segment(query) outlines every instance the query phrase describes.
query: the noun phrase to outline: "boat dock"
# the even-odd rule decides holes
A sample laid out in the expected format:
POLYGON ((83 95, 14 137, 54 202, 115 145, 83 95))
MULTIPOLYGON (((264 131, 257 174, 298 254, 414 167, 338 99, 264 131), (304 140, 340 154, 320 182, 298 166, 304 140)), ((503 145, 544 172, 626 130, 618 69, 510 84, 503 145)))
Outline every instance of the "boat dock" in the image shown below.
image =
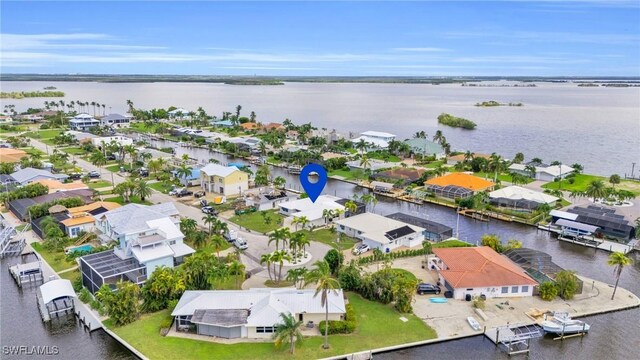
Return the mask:
POLYGON ((509 355, 524 354, 530 352, 530 343, 531 339, 539 338, 543 336, 541 329, 536 325, 531 325, 516 324, 512 325, 507 325, 489 329, 485 328, 484 335, 494 343, 497 347, 501 347, 509 355))
POLYGON ((627 244, 623 244, 607 240, 592 238, 594 237, 582 237, 578 239, 562 236, 562 230, 546 225, 539 225, 537 229, 547 231, 552 234, 557 234, 557 240, 567 242, 574 244, 601 250, 612 252, 620 252, 627 254, 635 250, 639 240, 632 240, 627 244))
POLYGON ((19 287, 21 287, 25 284, 36 284, 44 282, 44 277, 42 269, 42 262, 38 259, 37 261, 21 264, 17 264, 9 267, 9 271, 19 287))

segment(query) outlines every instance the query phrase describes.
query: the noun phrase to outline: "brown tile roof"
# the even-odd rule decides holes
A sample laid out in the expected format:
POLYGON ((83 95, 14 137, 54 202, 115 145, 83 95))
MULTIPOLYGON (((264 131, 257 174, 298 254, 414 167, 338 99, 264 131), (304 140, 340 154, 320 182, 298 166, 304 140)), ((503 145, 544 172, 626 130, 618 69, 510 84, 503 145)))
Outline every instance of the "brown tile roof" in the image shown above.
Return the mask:
POLYGON ((439 177, 433 178, 425 182, 425 185, 437 185, 442 187, 452 185, 461 187, 475 191, 482 191, 489 188, 493 187, 495 184, 492 182, 488 181, 476 176, 464 173, 456 172, 439 177))
POLYGON ((49 188, 49 192, 51 193, 59 191, 64 191, 84 189, 89 189, 88 185, 81 182, 63 183, 59 181, 51 179, 42 179, 34 182, 47 186, 49 188))
POLYGON ((102 207, 109 211, 121 207, 121 205, 117 203, 113 202, 102 201, 98 201, 90 204, 72 208, 67 209, 69 213, 73 213, 88 212, 95 210, 102 207))
POLYGON ((434 254, 443 261, 447 269, 438 271, 453 288, 466 288, 498 286, 523 285, 535 285, 538 283, 527 275, 524 270, 507 258, 499 254, 489 247, 484 246, 480 247, 450 248, 433 249, 434 254))
POLYGON ((284 129, 284 126, 280 123, 270 123, 264 126, 265 130, 280 129, 284 129))
POLYGON ((245 130, 250 130, 257 129, 261 126, 259 124, 251 122, 248 122, 240 124, 240 128, 241 127, 245 130))
POLYGON ((89 223, 92 223, 96 220, 91 216, 88 215, 84 216, 79 216, 66 219, 62 221, 60 222, 67 227, 72 226, 89 223))
POLYGON ((0 148, 0 162, 5 163, 15 163, 20 161, 23 157, 27 156, 27 153, 24 151, 19 149, 9 148, 0 148))

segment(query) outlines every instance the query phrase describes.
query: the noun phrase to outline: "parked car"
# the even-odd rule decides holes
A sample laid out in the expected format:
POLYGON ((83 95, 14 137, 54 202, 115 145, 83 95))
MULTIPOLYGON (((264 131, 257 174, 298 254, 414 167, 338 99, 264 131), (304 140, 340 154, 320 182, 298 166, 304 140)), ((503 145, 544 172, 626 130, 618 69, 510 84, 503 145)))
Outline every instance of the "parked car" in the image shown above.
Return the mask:
POLYGON ((248 245, 246 241, 242 238, 237 238, 233 243, 233 245, 237 248, 241 250, 245 250, 248 249, 248 245))
POLYGON ((145 168, 143 167, 138 170, 140 175, 140 176, 144 177, 148 177, 149 175, 149 171, 145 168))
POLYGON ((192 195, 193 195, 193 191, 191 191, 185 188, 183 188, 179 191, 178 191, 176 195, 178 198, 181 197, 192 195))
POLYGON ((354 255, 359 255, 366 252, 370 250, 370 249, 369 245, 365 244, 361 244, 356 247, 352 251, 354 255))
POLYGON ((223 234, 223 236, 227 241, 232 242, 238 239, 237 233, 233 230, 229 230, 223 234))
POLYGON ((88 174, 89 178, 100 178, 100 176, 99 172, 95 171, 90 171, 88 174))
POLYGON ((108 154, 106 157, 107 160, 110 161, 114 161, 116 160, 116 156, 113 154, 108 154))
POLYGON ((217 215, 217 213, 213 207, 211 206, 203 206, 201 209, 202 212, 206 214, 217 215))
POLYGON ((82 178, 82 174, 80 173, 72 173, 68 175, 70 180, 80 180, 82 178))
POLYGON ((417 292, 419 295, 428 294, 440 294, 441 290, 439 286, 431 284, 425 283, 420 283, 417 287, 417 292))
POLYGON ((206 192, 201 190, 196 192, 195 191, 194 196, 195 198, 199 198, 205 196, 206 192))

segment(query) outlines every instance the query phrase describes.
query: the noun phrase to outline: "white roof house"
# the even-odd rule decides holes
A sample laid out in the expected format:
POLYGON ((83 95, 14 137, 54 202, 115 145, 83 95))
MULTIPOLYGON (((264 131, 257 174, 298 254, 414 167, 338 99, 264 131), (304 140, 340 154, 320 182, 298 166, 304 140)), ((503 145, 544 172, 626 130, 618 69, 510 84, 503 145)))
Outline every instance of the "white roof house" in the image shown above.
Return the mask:
MULTIPOLYGON (((258 338, 270 337, 275 330, 274 326, 281 322, 281 313, 291 313, 295 318, 306 322, 310 321, 318 322, 324 319, 326 309, 321 302, 321 296, 315 294, 315 290, 300 290, 291 288, 281 289, 257 288, 259 289, 239 290, 186 291, 182 296, 171 314, 176 318, 176 325, 196 325, 198 334, 207 335, 213 335, 226 338, 258 338)), ((337 292, 328 292, 328 311, 330 320, 340 320, 346 311, 342 290, 338 288, 337 292)))
POLYGON ((102 146, 103 143, 107 145, 113 142, 121 146, 133 145, 133 139, 125 136, 115 135, 114 136, 110 136, 98 137, 92 138, 91 141, 94 146, 102 146))
POLYGON ((425 238, 424 234, 427 229, 387 217, 371 213, 364 213, 336 221, 337 230, 347 235, 361 240, 372 248, 377 248, 385 252, 389 251, 400 246, 413 247, 421 245, 425 238))
POLYGON ((388 147, 389 142, 395 139, 396 135, 384 132, 374 131, 367 131, 360 134, 362 135, 358 137, 351 140, 353 143, 357 143, 363 140, 368 143, 372 145, 372 147, 379 148, 383 149, 388 147))
POLYGON ((304 216, 309 220, 311 225, 320 225, 324 224, 324 220, 323 216, 324 210, 345 210, 344 206, 337 202, 341 198, 329 195, 320 195, 314 203, 308 198, 299 199, 278 204, 281 214, 289 217, 289 222, 295 218, 304 216))
POLYGON ((225 166, 217 164, 209 163, 200 169, 200 171, 208 176, 218 176, 225 177, 232 174, 234 172, 240 170, 234 166, 225 166))
MULTIPOLYGON (((535 180, 553 181, 557 177, 563 178, 567 175, 575 171, 572 167, 565 165, 553 165, 549 166, 535 166, 535 180)), ((511 164, 508 169, 513 172, 528 176, 532 175, 527 171, 525 164, 511 164)))
POLYGON ((544 193, 524 188, 517 186, 509 186, 489 193, 489 197, 493 199, 496 198, 502 198, 517 201, 523 200, 532 201, 540 204, 544 203, 551 204, 559 200, 558 198, 544 193))
POLYGON ((54 174, 49 171, 41 169, 37 169, 29 167, 27 168, 21 169, 11 174, 11 176, 15 181, 21 185, 26 185, 39 180, 45 179, 49 179, 63 181, 69 177, 64 174, 54 174))

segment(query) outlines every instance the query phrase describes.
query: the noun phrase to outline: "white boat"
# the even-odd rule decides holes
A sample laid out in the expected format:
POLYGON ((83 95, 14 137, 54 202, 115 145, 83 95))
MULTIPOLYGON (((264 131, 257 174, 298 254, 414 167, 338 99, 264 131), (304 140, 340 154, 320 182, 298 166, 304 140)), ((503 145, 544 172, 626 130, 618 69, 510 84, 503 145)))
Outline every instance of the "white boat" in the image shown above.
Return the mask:
POLYGON ((473 317, 471 316, 467 318, 467 321, 472 328, 476 331, 478 331, 481 329, 480 325, 476 319, 473 317))
POLYGON ((554 312, 553 317, 549 318, 545 315, 545 318, 541 325, 545 333, 564 334, 568 334, 585 333, 589 331, 590 325, 582 321, 578 320, 574 320, 565 312, 554 312))

